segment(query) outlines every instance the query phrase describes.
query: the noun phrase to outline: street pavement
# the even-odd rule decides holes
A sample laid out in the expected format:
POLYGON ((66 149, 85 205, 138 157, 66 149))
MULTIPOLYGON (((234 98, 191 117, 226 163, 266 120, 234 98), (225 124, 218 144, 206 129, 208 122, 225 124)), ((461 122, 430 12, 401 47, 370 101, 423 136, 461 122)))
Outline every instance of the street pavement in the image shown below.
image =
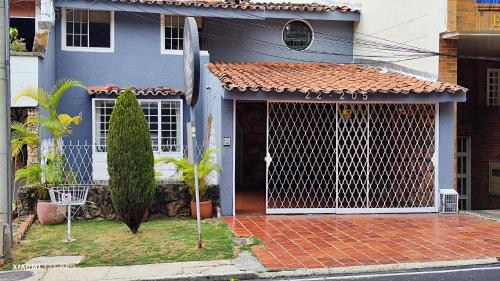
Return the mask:
POLYGON ((34 275, 34 273, 29 271, 10 271, 8 272, 0 272, 0 281, 13 281, 22 280, 30 277, 34 275))
POLYGON ((418 271, 413 271, 389 273, 346 275, 340 275, 316 277, 295 278, 277 279, 265 279, 253 280, 256 281, 263 281, 267 280, 278 281, 309 281, 344 280, 367 281, 500 281, 500 264, 486 266, 445 269, 418 271))

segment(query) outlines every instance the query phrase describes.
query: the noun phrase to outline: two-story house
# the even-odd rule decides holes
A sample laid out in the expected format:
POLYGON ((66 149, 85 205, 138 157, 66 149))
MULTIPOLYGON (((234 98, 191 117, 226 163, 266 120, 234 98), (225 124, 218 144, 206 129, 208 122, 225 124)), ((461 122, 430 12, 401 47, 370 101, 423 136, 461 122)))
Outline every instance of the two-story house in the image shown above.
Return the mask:
MULTIPOLYGON (((53 65, 43 74, 55 80, 67 78, 80 80, 89 85, 88 92, 74 90, 61 100, 61 108, 68 114, 80 114, 83 120, 67 141, 91 146, 91 158, 88 163, 89 178, 79 180, 106 181, 106 136, 114 100, 123 87, 132 87, 139 100, 149 124, 155 156, 168 155, 182 157, 186 143, 186 124, 189 120, 188 108, 183 99, 183 23, 186 16, 195 17, 199 27, 201 47, 201 68, 200 100, 197 104, 199 143, 221 149, 218 159, 222 169, 216 180, 220 187, 221 210, 224 215, 258 212, 272 214, 311 213, 380 213, 437 212, 440 206, 439 190, 453 188, 454 174, 453 165, 454 157, 455 103, 465 101, 466 89, 455 85, 426 79, 380 67, 375 63, 354 64, 354 27, 360 19, 363 9, 343 5, 280 3, 259 3, 251 1, 209 1, 55 0, 56 14, 45 59, 53 65)), ((163 167, 163 172, 169 175, 169 167, 163 167)), ((375 48, 375 56, 382 56, 375 48)))

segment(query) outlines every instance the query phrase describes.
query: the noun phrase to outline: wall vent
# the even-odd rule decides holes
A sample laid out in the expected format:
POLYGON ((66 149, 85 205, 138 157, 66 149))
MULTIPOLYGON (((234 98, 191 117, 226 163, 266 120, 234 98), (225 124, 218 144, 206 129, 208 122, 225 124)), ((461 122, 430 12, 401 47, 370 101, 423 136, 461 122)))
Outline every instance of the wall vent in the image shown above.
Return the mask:
POLYGON ((443 189, 441 190, 440 191, 440 212, 443 213, 458 213, 458 193, 453 189, 443 189))

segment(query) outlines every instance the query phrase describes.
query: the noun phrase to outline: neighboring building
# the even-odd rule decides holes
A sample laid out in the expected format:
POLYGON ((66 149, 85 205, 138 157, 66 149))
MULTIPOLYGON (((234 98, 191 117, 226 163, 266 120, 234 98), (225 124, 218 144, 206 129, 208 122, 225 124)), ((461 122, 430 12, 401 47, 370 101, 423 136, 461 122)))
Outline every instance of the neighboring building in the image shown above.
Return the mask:
POLYGON ((355 39, 358 43, 354 45, 355 60, 364 60, 368 59, 391 62, 401 67, 401 70, 434 80, 444 80, 439 75, 440 56, 432 56, 407 60, 403 58, 399 61, 393 57, 382 57, 370 58, 365 55, 377 55, 404 54, 404 51, 386 51, 374 52, 372 48, 359 44, 363 40, 371 40, 387 44, 399 43, 401 47, 419 48, 423 50, 440 53, 440 35, 447 30, 447 0, 359 0, 353 2, 361 2, 362 10, 360 21, 355 24, 355 39))
MULTIPOLYGON (((415 77, 368 65, 355 65, 354 28, 364 10, 341 5, 204 1, 165 1, 161 2, 73 0, 69 1, 55 1, 56 15, 45 59, 52 63, 49 71, 43 73, 54 81, 69 78, 80 80, 89 85, 88 92, 72 90, 61 101, 60 108, 70 115, 80 114, 83 120, 66 141, 90 144, 92 157, 87 163, 89 178, 79 175, 81 181, 105 181, 108 177, 106 169, 106 135, 115 98, 123 87, 133 87, 149 123, 155 157, 166 155, 182 157, 186 143, 186 124, 189 120, 189 111, 182 94, 183 80, 182 36, 184 16, 195 16, 198 22, 203 51, 200 101, 197 106, 199 143, 223 149, 218 158, 223 170, 216 180, 220 187, 221 209, 224 216, 248 212, 284 213, 366 213, 437 212, 440 204, 438 190, 453 187, 454 173, 452 164, 454 157, 455 103, 465 101, 466 89, 455 85, 415 77)), ((169 167, 162 167, 167 176, 174 173, 169 167)))
MULTIPOLYGON (((21 0, 19 1, 10 1, 9 13, 10 15, 10 26, 16 28, 19 33, 18 38, 23 38, 27 51, 25 52, 15 52, 11 51, 10 58, 10 68, 11 72, 10 76, 11 98, 11 115, 13 120, 24 122, 28 116, 37 116, 39 111, 37 102, 28 98, 22 98, 15 102, 14 101, 16 95, 29 87, 43 87, 49 91, 53 84, 53 69, 49 68, 54 66, 50 56, 45 53, 47 47, 46 42, 48 31, 52 25, 54 14, 53 4, 51 0, 21 0)), ((37 148, 27 148, 27 156, 24 160, 28 163, 34 163, 38 162, 38 152, 37 148)), ((36 131, 39 128, 31 128, 36 131)))
POLYGON ((459 55, 459 60, 451 60, 448 69, 452 75, 451 82, 457 81, 461 85, 469 89, 467 102, 458 105, 457 174, 457 190, 461 195, 461 209, 500 209, 500 40, 500 0, 449 0, 448 15, 448 30, 442 36, 449 48, 448 52, 459 55), (485 59, 477 59, 483 56, 485 59))

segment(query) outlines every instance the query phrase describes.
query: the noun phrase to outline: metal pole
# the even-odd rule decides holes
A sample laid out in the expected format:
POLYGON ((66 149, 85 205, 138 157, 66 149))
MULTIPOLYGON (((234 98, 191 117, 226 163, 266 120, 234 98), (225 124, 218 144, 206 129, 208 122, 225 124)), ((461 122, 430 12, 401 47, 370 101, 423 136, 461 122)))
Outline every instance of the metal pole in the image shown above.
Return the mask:
POLYGON ((70 235, 71 229, 71 205, 68 205, 68 216, 67 233, 67 241, 70 242, 71 240, 71 233, 70 235))
MULTIPOLYGON (((8 223, 10 230, 8 240, 12 239, 12 191, 11 180, 12 169, 10 141, 10 92, 9 85, 10 59, 9 20, 9 0, 3 0, 0 6, 0 54, 0 130, 0 220, 8 223)), ((10 256, 10 248, 5 250, 6 256, 10 256)))
POLYGON ((191 136, 192 140, 191 143, 193 147, 192 150, 192 159, 194 167, 194 175, 195 193, 196 213, 197 219, 198 241, 198 248, 202 248, 202 234, 200 214, 200 202, 199 193, 198 170, 198 160, 197 153, 198 155, 197 147, 196 134, 195 117, 195 113, 194 106, 190 106, 191 124, 191 136))

